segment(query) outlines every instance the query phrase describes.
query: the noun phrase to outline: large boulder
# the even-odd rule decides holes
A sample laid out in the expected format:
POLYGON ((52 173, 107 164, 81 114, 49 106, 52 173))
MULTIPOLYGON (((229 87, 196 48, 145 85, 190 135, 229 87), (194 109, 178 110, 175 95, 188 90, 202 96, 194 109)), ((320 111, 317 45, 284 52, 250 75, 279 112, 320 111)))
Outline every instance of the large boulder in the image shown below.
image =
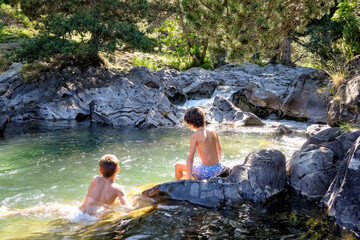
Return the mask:
POLYGON ((284 190, 286 183, 286 178, 285 157, 280 151, 274 150, 260 150, 249 154, 245 159, 245 163, 234 167, 228 177, 224 178, 217 177, 202 181, 196 180, 183 180, 160 184, 143 192, 143 195, 159 200, 159 199, 168 198, 176 200, 184 200, 196 204, 213 207, 229 206, 241 203, 245 200, 251 200, 257 202, 264 202, 269 198, 284 190))
POLYGON ((224 97, 217 96, 214 100, 213 104, 206 116, 206 121, 210 123, 234 124, 237 125, 264 125, 260 118, 252 113, 248 112, 243 112, 232 104, 231 102, 223 98, 224 97))
POLYGON ((299 151, 295 152, 287 164, 287 169, 289 176, 289 182, 292 187, 311 199, 314 198, 319 198, 323 196, 329 187, 342 163, 346 153, 351 147, 353 143, 360 135, 360 131, 349 133, 342 133, 340 129, 336 128, 329 128, 318 133, 308 139, 304 144, 299 151))
POLYGON ((295 79, 291 85, 288 90, 288 95, 284 99, 282 103, 283 107, 283 113, 285 118, 293 119, 303 121, 307 121, 315 123, 326 123, 326 118, 327 106, 329 102, 329 93, 321 93, 316 90, 320 89, 328 84, 328 76, 323 72, 319 71, 315 71, 308 74, 304 74, 295 79))
POLYGON ((34 120, 72 120, 83 121, 90 118, 92 122, 120 126, 154 127, 174 125, 178 124, 175 108, 164 93, 166 84, 164 82, 170 82, 170 80, 161 79, 146 68, 137 68, 127 73, 101 67, 90 67, 84 71, 74 67, 65 68, 61 72, 55 71, 50 71, 46 73, 39 79, 33 82, 25 84, 17 67, 15 72, 14 67, 1 76, 0 91, 0 113, 11 112, 11 119, 15 121, 34 120))
POLYGON ((282 115, 281 107, 282 109, 281 101, 278 96, 273 93, 262 88, 256 83, 252 83, 243 89, 239 90, 233 94, 232 99, 232 103, 236 106, 244 111, 253 113, 258 116, 262 118, 267 118, 273 113, 278 116, 282 115))
POLYGON ((349 122, 356 125, 360 125, 360 75, 356 75, 345 84, 339 87, 333 100, 329 103, 327 113, 327 124, 331 126, 338 126, 345 122, 349 122))
POLYGON ((353 145, 342 164, 334 180, 326 193, 322 199, 322 203, 329 208, 327 212, 329 216, 335 217, 336 221, 339 225, 353 230, 360 231, 360 184, 359 186, 360 178, 360 138, 358 138, 353 145))
POLYGON ((174 114, 175 109, 171 105, 167 97, 161 92, 155 89, 142 86, 126 89, 119 86, 117 88, 113 86, 94 90, 94 98, 91 109, 91 118, 92 122, 108 124, 113 126, 120 127, 130 126, 137 127, 146 127, 169 126, 178 124, 178 120, 174 114))

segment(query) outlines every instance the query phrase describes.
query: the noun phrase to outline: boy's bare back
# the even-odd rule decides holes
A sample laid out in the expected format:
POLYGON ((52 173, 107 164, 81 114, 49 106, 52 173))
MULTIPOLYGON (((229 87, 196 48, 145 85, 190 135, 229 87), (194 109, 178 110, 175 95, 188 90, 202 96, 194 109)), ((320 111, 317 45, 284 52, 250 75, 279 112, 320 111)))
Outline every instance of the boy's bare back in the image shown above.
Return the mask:
POLYGON ((215 130, 210 130, 203 127, 196 132, 191 136, 190 143, 194 142, 196 146, 196 149, 201 160, 203 165, 214 165, 218 163, 219 163, 221 156, 221 150, 218 136, 215 130))
POLYGON ((82 205, 79 207, 82 212, 87 213, 89 212, 89 206, 93 206, 112 205, 115 201, 117 197, 118 197, 122 205, 127 205, 125 198, 125 194, 119 185, 115 183, 112 179, 96 176, 92 181, 89 187, 87 195, 82 205))

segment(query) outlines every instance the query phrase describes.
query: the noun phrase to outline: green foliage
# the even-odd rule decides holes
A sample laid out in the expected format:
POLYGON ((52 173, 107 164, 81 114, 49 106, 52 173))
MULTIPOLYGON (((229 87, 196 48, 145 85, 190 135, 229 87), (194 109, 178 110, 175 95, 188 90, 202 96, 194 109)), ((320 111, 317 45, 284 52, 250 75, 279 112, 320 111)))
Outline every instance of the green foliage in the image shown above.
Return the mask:
POLYGON ((254 1, 239 1, 233 0, 227 1, 199 0, 183 0, 182 3, 187 19, 192 25, 198 34, 206 37, 215 42, 221 42, 228 51, 228 57, 231 59, 238 59, 251 60, 255 55, 255 59, 265 58, 282 53, 285 41, 303 33, 307 24, 311 19, 321 17, 328 9, 332 3, 324 0, 320 1, 294 0, 281 1, 277 0, 267 1, 258 0, 254 1))
MULTIPOLYGON (((32 28, 33 26, 33 22, 29 20, 29 19, 24 13, 13 8, 9 5, 5 4, 1 4, 1 1, 0 3, 0 16, 10 18, 20 24, 27 28, 32 28)), ((5 26, 5 23, 4 24, 5 26)))
POLYGON ((48 70, 49 68, 47 64, 43 62, 31 62, 33 63, 28 63, 23 66, 20 71, 25 81, 25 83, 29 83, 34 80, 39 78, 42 74, 48 70))
POLYGON ((0 43, 9 43, 23 41, 28 39, 34 35, 33 31, 26 29, 19 28, 17 27, 1 25, 0 23, 0 43))
POLYGON ((195 66, 202 67, 206 69, 213 69, 212 61, 209 55, 199 56, 199 59, 196 59, 196 55, 200 54, 204 51, 204 47, 198 40, 198 38, 194 32, 190 32, 186 35, 180 25, 179 17, 174 18, 165 20, 163 24, 158 28, 154 30, 159 33, 158 39, 159 49, 167 59, 167 65, 172 68, 179 70, 186 70, 190 68, 195 66), (186 43, 189 40, 191 44, 186 43))
POLYGON ((342 72, 337 65, 344 65, 345 63, 356 55, 360 54, 360 20, 359 16, 360 2, 359 0, 341 0, 337 5, 333 7, 329 13, 325 15, 319 20, 315 20, 310 22, 305 33, 305 34, 309 36, 309 41, 303 43, 303 46, 307 48, 310 51, 316 54, 319 59, 319 63, 323 69, 332 72, 342 72), (336 66, 334 71, 334 65, 336 66))
POLYGON ((341 44, 342 44, 342 48, 347 59, 349 60, 356 55, 360 54, 360 14, 359 10, 360 8, 360 0, 340 0, 339 5, 338 3, 337 9, 332 18, 333 21, 338 22, 343 24, 341 44))
POLYGON ((4 53, 5 52, 0 52, 0 74, 6 71, 12 63, 12 62, 9 57, 8 54, 4 53))
POLYGON ((157 71, 161 69, 161 68, 156 61, 151 58, 152 57, 147 57, 145 56, 141 58, 139 58, 135 56, 133 59, 133 64, 136 65, 141 66, 145 66, 152 70, 157 71))
POLYGON ((99 51, 113 51, 118 47, 125 46, 128 48, 134 48, 146 51, 152 50, 154 46, 154 41, 146 37, 145 33, 139 30, 136 24, 142 21, 150 21, 155 18, 158 12, 165 11, 167 4, 161 4, 160 0, 153 1, 149 2, 145 0, 126 1, 122 0, 88 1, 77 0, 55 1, 33 0, 21 0, 21 6, 23 10, 29 17, 40 21, 39 28, 40 33, 37 39, 30 41, 23 45, 23 50, 18 56, 27 60, 32 60, 44 57, 48 57, 52 54, 69 52, 68 53, 83 54, 93 56, 98 56, 99 51), (153 7, 157 3, 157 8, 153 7))

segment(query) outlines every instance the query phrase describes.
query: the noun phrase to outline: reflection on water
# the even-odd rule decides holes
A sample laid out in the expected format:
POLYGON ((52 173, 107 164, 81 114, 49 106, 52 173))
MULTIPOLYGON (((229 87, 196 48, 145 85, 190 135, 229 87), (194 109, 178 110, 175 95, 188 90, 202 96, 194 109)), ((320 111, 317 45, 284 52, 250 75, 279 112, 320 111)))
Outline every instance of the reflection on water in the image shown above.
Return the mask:
MULTIPOLYGON (((173 180, 175 163, 186 160, 191 132, 185 127, 146 129, 119 129, 108 127, 91 127, 86 124, 78 124, 62 122, 48 125, 34 123, 25 129, 11 128, 6 132, 6 139, 0 139, 0 206, 2 210, 10 211, 35 207, 60 205, 61 213, 51 210, 34 211, 24 216, 10 216, 0 220, 0 239, 26 239, 31 238, 60 239, 97 238, 162 239, 207 238, 213 235, 221 239, 253 236, 258 237, 259 231, 266 236, 285 236, 289 239, 292 234, 297 237, 303 234, 311 234, 305 237, 313 237, 310 225, 317 221, 312 210, 305 213, 302 207, 292 207, 290 201, 285 202, 290 206, 285 209, 271 210, 276 208, 249 204, 245 204, 235 209, 214 210, 177 202, 154 206, 151 199, 134 199, 137 211, 127 212, 118 206, 114 206, 113 211, 104 219, 98 219, 94 222, 86 218, 74 222, 75 211, 85 196, 88 187, 94 175, 98 175, 98 158, 107 153, 115 154, 120 160, 120 173, 115 181, 122 185, 131 198, 142 190, 139 186, 173 180), (66 214, 66 209, 76 209, 66 214)), ((243 163, 244 159, 250 152, 264 148, 279 149, 288 158, 299 148, 305 140, 304 130, 307 125, 288 122, 296 132, 290 136, 274 137, 274 123, 267 122, 265 127, 217 127, 222 147, 224 165, 231 166, 243 163)), ((350 233, 339 229, 339 233, 327 232, 331 237, 350 233)), ((327 230, 322 223, 316 226, 327 230)), ((320 221, 332 225, 322 217, 320 221)))

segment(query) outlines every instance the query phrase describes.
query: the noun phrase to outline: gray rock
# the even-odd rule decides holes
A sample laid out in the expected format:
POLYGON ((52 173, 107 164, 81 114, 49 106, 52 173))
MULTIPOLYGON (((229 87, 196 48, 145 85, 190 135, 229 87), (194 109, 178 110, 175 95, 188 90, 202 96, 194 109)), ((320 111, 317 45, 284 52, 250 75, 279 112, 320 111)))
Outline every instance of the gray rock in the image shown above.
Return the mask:
POLYGON ((304 74, 299 77, 293 81, 292 85, 288 88, 288 95, 284 99, 282 105, 283 105, 284 117, 297 120, 303 121, 307 121, 315 123, 326 123, 327 106, 329 102, 329 96, 325 94, 317 92, 319 88, 328 85, 328 79, 326 74, 320 71, 316 71, 309 74, 304 74))
POLYGON ((233 168, 229 176, 225 178, 221 178, 217 177, 202 181, 194 180, 184 180, 160 184, 143 192, 142 194, 155 199, 170 198, 176 200, 183 200, 196 204, 213 207, 229 206, 243 202, 245 200, 252 200, 256 202, 264 202, 270 197, 284 190, 286 183, 286 179, 285 156, 280 152, 276 150, 259 150, 248 155, 245 161, 244 165, 239 165, 233 168))
POLYGON ((288 127, 282 124, 280 124, 276 129, 275 131, 277 136, 289 135, 290 134, 294 132, 288 127))
POLYGON ((360 126, 360 113, 359 115, 360 108, 360 75, 356 75, 345 84, 340 87, 339 88, 333 100, 329 104, 327 113, 326 118, 328 126, 338 126, 345 122, 351 123, 360 126))
POLYGON ((353 145, 346 157, 334 180, 321 201, 327 206, 328 210, 327 212, 329 216, 335 217, 336 221, 339 225, 350 229, 360 231, 360 190, 359 186, 360 178, 360 138, 358 138, 353 145))
POLYGON ((313 136, 321 131, 325 130, 326 129, 330 128, 330 126, 326 125, 313 124, 309 126, 306 130, 306 134, 307 138, 309 138, 313 136))
POLYGON ((260 118, 253 114, 248 112, 243 112, 232 104, 232 103, 225 99, 217 95, 214 100, 213 105, 206 116, 206 121, 210 123, 221 123, 225 124, 246 125, 264 125, 260 118))
POLYGON ((337 128, 328 128, 316 134, 305 142, 301 149, 295 153, 287 163, 287 169, 289 176, 289 182, 291 186, 309 198, 319 198, 323 196, 329 187, 342 163, 346 153, 351 147, 353 143, 360 135, 360 131, 349 133, 343 133, 337 128))
POLYGON ((4 114, 0 116, 0 137, 3 137, 4 136, 4 132, 10 120, 9 115, 5 114, 4 114))
POLYGON ((245 88, 234 93, 232 97, 232 103, 244 111, 250 112, 262 118, 267 118, 273 113, 279 116, 283 115, 281 109, 282 107, 281 102, 278 96, 271 92, 259 87, 257 84, 251 84, 245 88))

